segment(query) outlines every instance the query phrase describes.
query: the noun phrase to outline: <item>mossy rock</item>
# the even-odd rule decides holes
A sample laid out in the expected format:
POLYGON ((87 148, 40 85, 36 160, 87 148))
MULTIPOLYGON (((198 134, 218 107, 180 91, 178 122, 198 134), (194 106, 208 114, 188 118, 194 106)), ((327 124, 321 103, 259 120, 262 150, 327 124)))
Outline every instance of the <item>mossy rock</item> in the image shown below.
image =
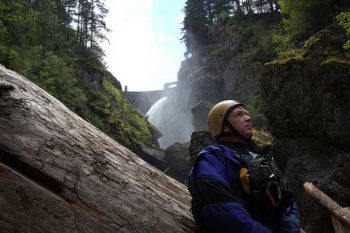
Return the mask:
POLYGON ((207 130, 202 130, 198 131, 194 131, 191 136, 190 144, 189 149, 189 154, 192 159, 194 159, 204 147, 208 146, 214 143, 215 143, 214 140, 210 134, 211 133, 207 130))
POLYGON ((270 132, 266 130, 253 129, 253 134, 252 141, 250 145, 250 150, 254 152, 255 153, 265 155, 269 152, 272 146, 273 140, 273 138, 270 132))
POLYGON ((97 76, 105 73, 102 72, 90 74, 82 71, 83 79, 81 83, 85 93, 88 98, 86 105, 83 109, 81 116, 117 141, 131 150, 136 151, 143 145, 152 145, 152 137, 149 124, 145 118, 134 108, 122 94, 120 89, 120 85, 118 81, 111 81, 111 77, 107 76, 98 76, 99 83, 92 80, 90 76, 97 76), (90 82, 92 86, 90 87, 90 82))
POLYGON ((317 58, 321 61, 320 63, 336 62, 340 62, 344 64, 349 64, 349 53, 343 49, 343 44, 345 43, 346 37, 339 27, 335 26, 330 26, 325 29, 320 31, 312 36, 307 40, 306 40, 301 48, 299 48, 287 51, 280 55, 280 57, 271 62, 266 64, 271 65, 286 64, 290 62, 303 62, 306 58, 308 60, 317 58))

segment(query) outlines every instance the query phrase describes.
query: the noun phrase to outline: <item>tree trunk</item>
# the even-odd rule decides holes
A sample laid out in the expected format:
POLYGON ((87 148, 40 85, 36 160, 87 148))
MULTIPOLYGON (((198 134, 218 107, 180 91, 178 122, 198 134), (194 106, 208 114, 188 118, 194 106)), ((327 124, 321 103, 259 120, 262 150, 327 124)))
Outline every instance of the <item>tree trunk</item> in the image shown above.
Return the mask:
POLYGON ((186 187, 146 163, 134 154, 79 117, 54 98, 31 82, 0 65, 0 232, 25 232, 29 233, 48 232, 190 232, 197 231, 190 212, 190 198, 186 187))
POLYGON ((317 188, 311 183, 309 182, 305 182, 303 186, 306 192, 322 204, 322 206, 326 207, 332 215, 332 220, 334 228, 336 233, 349 232, 350 232, 350 211, 349 207, 344 208, 342 207, 336 202, 317 188))

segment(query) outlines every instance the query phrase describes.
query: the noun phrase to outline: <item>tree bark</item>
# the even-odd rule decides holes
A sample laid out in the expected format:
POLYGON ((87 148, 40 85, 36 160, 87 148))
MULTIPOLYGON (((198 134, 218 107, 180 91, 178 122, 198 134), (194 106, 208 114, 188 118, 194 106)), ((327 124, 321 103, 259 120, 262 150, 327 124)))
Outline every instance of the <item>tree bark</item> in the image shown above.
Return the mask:
POLYGON ((79 117, 43 90, 21 76, 0 66, 0 232, 70 232, 192 232, 197 231, 190 212, 190 198, 186 187, 146 163, 134 154, 79 117))
POLYGON ((336 233, 345 232, 350 232, 350 210, 348 207, 346 208, 341 207, 340 205, 313 185, 313 184, 309 182, 305 182, 303 186, 306 192, 322 204, 322 206, 326 207, 332 215, 332 220, 334 228, 336 233))

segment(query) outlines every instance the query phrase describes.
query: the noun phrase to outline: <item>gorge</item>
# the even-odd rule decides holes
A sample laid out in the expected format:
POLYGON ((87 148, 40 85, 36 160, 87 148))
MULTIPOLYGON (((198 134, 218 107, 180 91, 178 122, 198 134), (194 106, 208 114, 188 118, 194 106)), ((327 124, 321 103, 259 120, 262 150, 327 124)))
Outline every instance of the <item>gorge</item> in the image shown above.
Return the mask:
MULTIPOLYGON (((96 43, 82 27, 77 31, 69 27, 75 17, 70 17, 71 1, 62 1, 63 6, 57 5, 57 1, 17 1, 0 2, 0 61, 6 68, 1 66, 0 87, 0 183, 1 189, 0 204, 9 214, 3 211, 0 216, 0 230, 7 232, 62 232, 59 227, 65 225, 64 232, 88 231, 83 224, 99 228, 94 232, 137 232, 152 231, 179 232, 192 232, 196 230, 190 211, 188 188, 166 175, 171 175, 184 184, 193 158, 203 146, 212 143, 206 128, 207 113, 214 104, 225 99, 233 99, 245 103, 257 128, 268 140, 262 151, 274 156, 289 181, 302 215, 301 224, 307 233, 323 233, 334 232, 329 213, 306 194, 302 186, 305 181, 312 182, 342 206, 350 206, 350 149, 348 145, 350 128, 349 118, 350 110, 350 4, 348 0, 330 1, 307 0, 303 1, 282 0, 278 1, 227 1, 187 0, 184 8, 183 37, 187 50, 179 71, 176 88, 169 88, 168 94, 155 92, 152 102, 158 100, 150 110, 142 103, 138 111, 122 90, 120 82, 108 71, 103 62, 103 56, 96 43), (26 229, 15 224, 20 218, 26 229), (49 206, 52 200, 58 207, 49 206), (42 216, 50 216, 45 223, 42 216), (29 98, 27 93, 37 93, 29 98), (146 164, 140 157, 152 164, 146 164)), ((81 13, 81 19, 91 19, 81 13)))

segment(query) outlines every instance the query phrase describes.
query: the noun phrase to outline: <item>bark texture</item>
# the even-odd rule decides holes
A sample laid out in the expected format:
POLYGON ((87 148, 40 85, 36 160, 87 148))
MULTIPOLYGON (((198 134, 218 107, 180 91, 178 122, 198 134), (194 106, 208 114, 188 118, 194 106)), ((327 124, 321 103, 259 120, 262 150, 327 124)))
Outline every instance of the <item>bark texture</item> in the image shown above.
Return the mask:
POLYGON ((332 221, 334 229, 336 233, 350 232, 350 211, 349 207, 344 208, 342 207, 336 202, 313 185, 313 183, 307 182, 306 181, 303 185, 307 193, 322 204, 322 206, 326 207, 331 214, 332 221))
POLYGON ((152 167, 128 150, 82 119, 36 85, 17 74, 0 66, 0 232, 101 232, 190 232, 197 231, 190 212, 190 198, 186 187, 152 167))

